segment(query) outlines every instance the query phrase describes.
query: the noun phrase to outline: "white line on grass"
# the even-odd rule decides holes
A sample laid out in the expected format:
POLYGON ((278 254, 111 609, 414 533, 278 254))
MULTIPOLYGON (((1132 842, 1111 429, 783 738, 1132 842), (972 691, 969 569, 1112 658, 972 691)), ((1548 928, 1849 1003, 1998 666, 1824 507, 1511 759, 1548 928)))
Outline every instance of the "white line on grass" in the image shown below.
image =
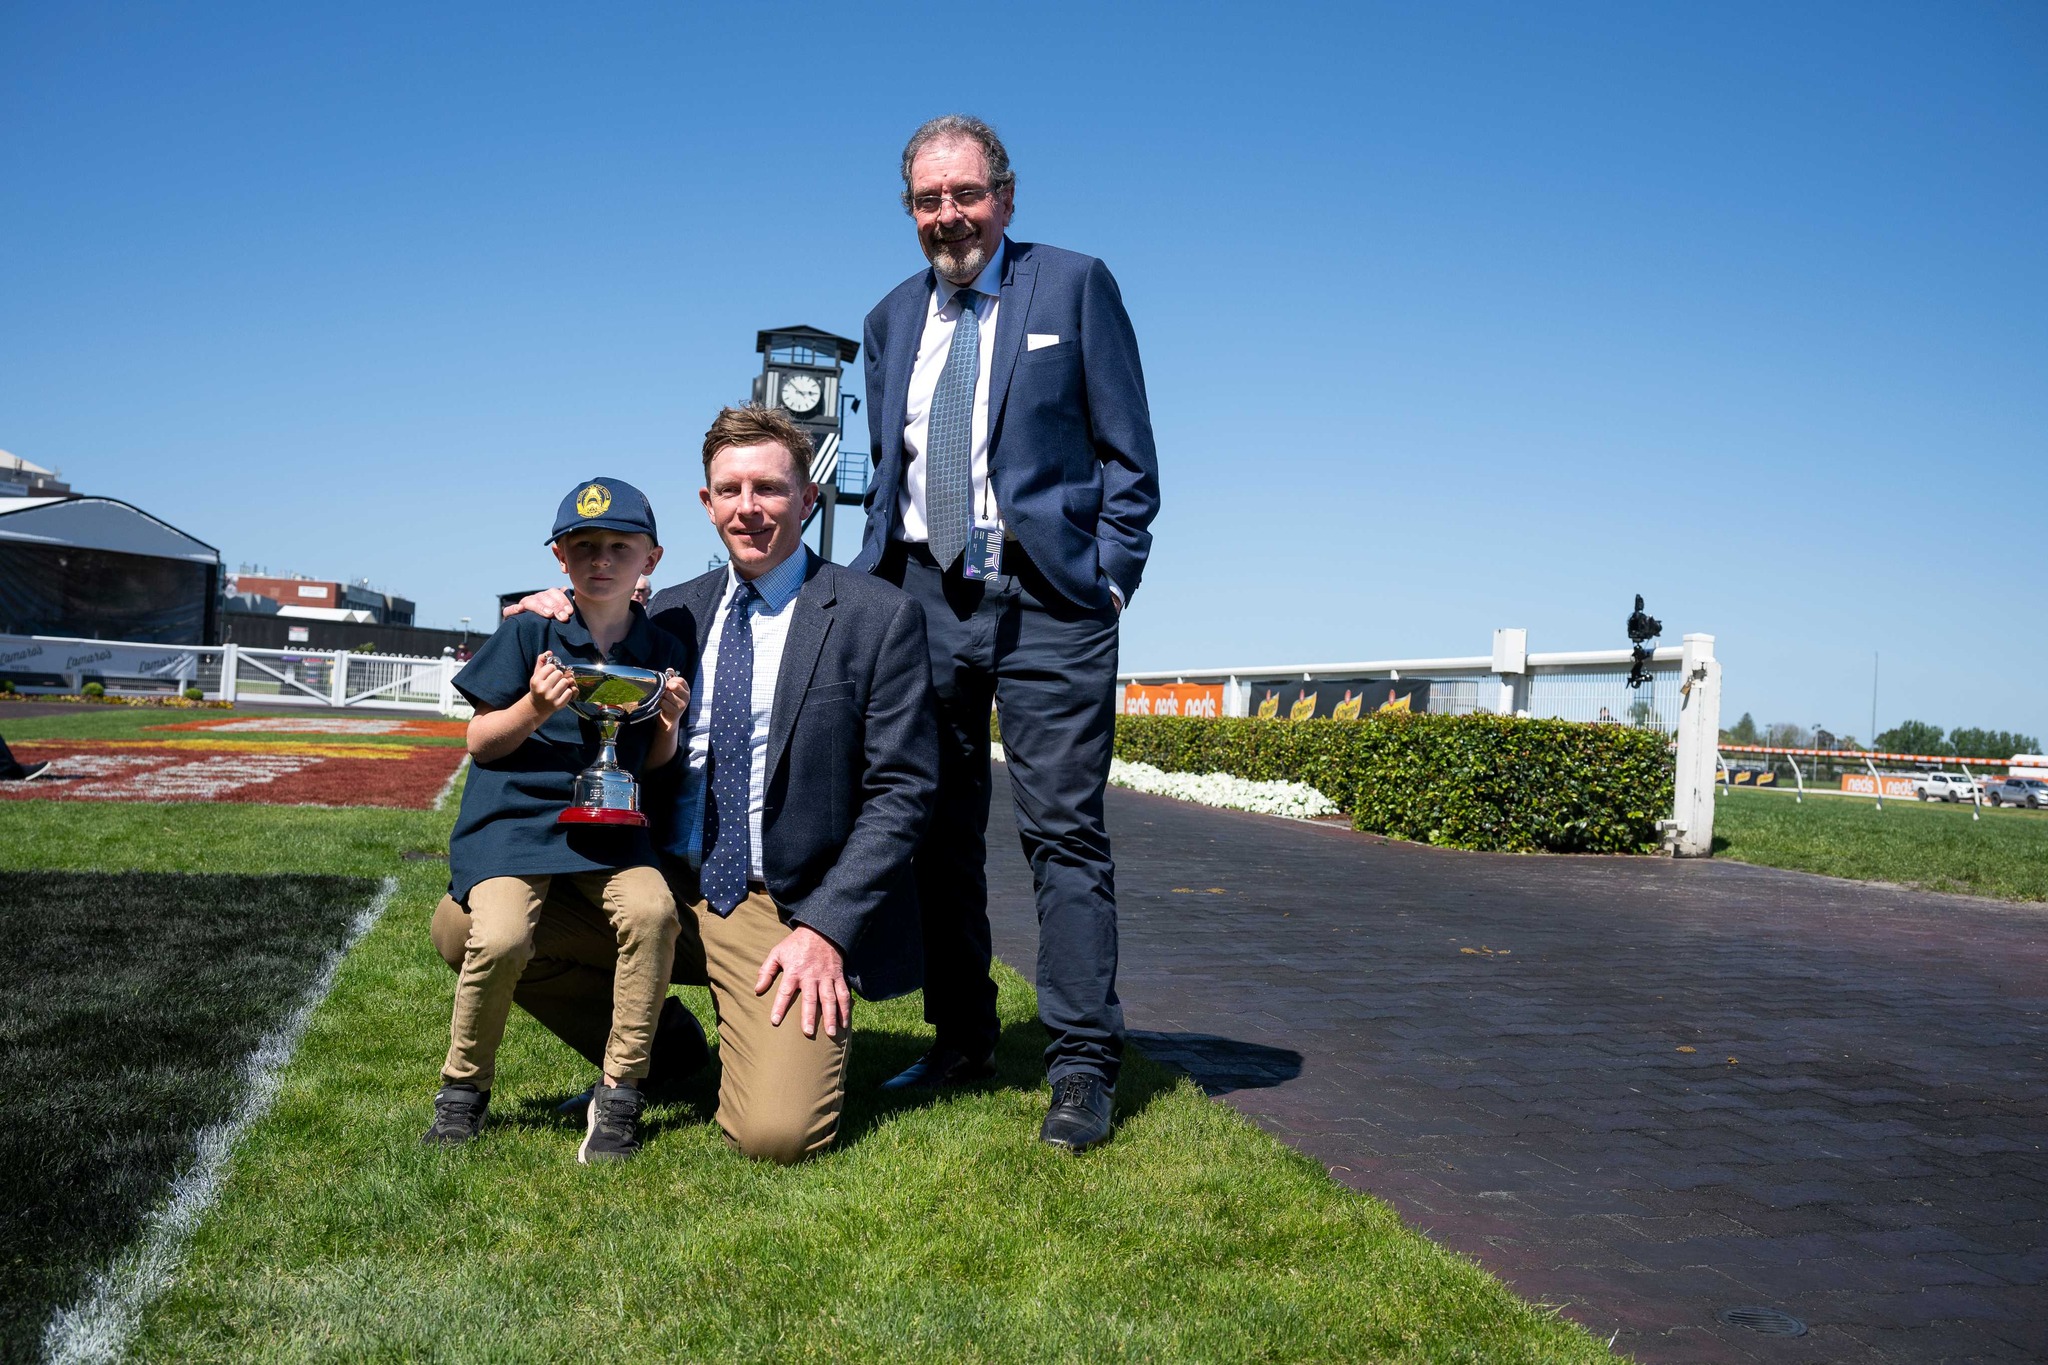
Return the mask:
POLYGON ((199 1133, 194 1161, 173 1183, 164 1202, 146 1220, 141 1240, 94 1277, 88 1292, 75 1306, 57 1309, 46 1327, 42 1343, 47 1360, 59 1365, 120 1361, 147 1305, 168 1286, 182 1260, 187 1242, 223 1185, 232 1152, 246 1131, 264 1116, 277 1095, 283 1069, 295 1053, 312 1014, 330 992, 343 960, 386 910, 397 889, 397 878, 385 877, 372 901, 352 920, 343 943, 328 955, 292 1013, 263 1038, 241 1064, 244 1098, 235 1112, 199 1133))
POLYGON ((471 762, 470 756, 465 754, 458 766, 444 784, 432 802, 431 809, 438 811, 442 809, 471 762))

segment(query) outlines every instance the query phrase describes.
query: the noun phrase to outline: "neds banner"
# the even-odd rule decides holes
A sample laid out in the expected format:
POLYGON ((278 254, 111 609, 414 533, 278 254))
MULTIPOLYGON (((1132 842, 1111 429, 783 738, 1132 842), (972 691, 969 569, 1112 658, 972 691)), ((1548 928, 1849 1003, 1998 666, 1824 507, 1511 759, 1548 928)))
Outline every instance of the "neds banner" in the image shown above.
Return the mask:
POLYGON ((1223 714, 1223 687, 1219 684, 1175 684, 1153 685, 1127 684, 1124 689, 1120 709, 1123 714, 1217 718, 1223 714))

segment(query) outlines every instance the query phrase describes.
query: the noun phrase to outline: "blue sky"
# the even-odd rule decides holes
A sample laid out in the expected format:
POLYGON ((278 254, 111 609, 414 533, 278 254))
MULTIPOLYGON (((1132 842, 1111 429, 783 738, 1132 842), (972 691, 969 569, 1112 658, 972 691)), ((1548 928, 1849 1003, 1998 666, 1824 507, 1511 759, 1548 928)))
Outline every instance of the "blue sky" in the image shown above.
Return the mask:
POLYGON ((0 447, 63 471, 81 490, 126 498, 222 548, 227 563, 371 580, 417 599, 426 623, 485 616, 497 591, 550 580, 543 538, 560 494, 593 472, 638 482, 663 516, 670 582, 700 571, 716 544, 695 503, 700 435, 718 405, 747 395, 756 329, 800 321, 857 336, 865 310, 923 262, 896 199, 895 159, 908 129, 933 112, 969 109, 1004 132, 1020 175, 1015 235, 1101 255, 1120 279, 1144 352, 1166 494, 1154 556, 1123 633, 1128 668, 1486 653, 1493 626, 1526 626, 1535 650, 1616 647, 1635 591, 1671 629, 1715 633, 1735 714, 1868 732, 1872 653, 1883 653, 1878 716, 2048 731, 2048 9, 2037 5, 1033 6, 1001 11, 933 7, 341 6, 0 5, 0 447))

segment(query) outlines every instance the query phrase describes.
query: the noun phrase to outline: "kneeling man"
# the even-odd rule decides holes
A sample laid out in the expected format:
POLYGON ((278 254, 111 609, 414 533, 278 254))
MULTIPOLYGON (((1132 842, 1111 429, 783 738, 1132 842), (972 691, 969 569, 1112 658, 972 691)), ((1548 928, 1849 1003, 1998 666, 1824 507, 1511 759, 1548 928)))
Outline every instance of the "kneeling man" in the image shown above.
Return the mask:
MULTIPOLYGON (((652 622, 692 646, 697 660, 685 725, 683 760, 651 776, 645 793, 682 920, 675 976, 709 984, 717 1012, 722 1070, 718 1120, 729 1142, 748 1155, 790 1163, 830 1145, 843 1105, 852 991, 878 1000, 921 984, 921 933, 909 864, 930 816, 939 763, 923 615, 912 598, 886 583, 820 559, 801 544, 802 527, 816 500, 809 436, 780 410, 725 408, 705 436, 702 502, 730 556, 727 566, 657 594, 648 605, 652 622)), ((561 619, 571 614, 568 598, 550 591, 525 599, 520 608, 561 619)))

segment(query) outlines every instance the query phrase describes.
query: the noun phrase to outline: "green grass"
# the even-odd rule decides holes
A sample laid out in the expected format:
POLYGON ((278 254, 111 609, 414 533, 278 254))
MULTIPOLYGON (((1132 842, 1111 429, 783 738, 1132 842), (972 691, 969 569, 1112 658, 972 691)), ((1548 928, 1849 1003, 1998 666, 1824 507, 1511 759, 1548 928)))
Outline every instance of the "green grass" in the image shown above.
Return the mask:
MULTIPOLYGON (((384 920, 351 954, 264 1120, 252 1130, 174 1288, 147 1313, 135 1355, 149 1360, 557 1360, 593 1354, 624 1359, 1013 1361, 1131 1359, 1548 1362, 1610 1359, 1596 1340, 1402 1225, 1384 1203, 1353 1193, 1172 1073, 1134 1057, 1118 1090, 1120 1130, 1109 1146, 1076 1160, 1034 1142, 1047 1099, 1030 986, 1001 968, 999 1082, 975 1094, 884 1099, 875 1085, 928 1044, 917 998, 859 1007, 843 1142, 823 1158, 792 1169, 750 1163, 728 1152, 711 1122, 715 1073, 652 1110, 648 1149, 626 1167, 577 1167, 575 1131, 553 1107, 591 1079, 584 1064, 522 1014, 513 1016, 486 1139, 453 1154, 421 1148, 453 984, 425 932, 446 868, 400 855, 444 846, 453 812, 19 802, 0 805, 0 866, 398 875, 401 888, 384 920)), ((709 1023, 706 992, 683 994, 709 1023)))
MULTIPOLYGON (((203 741, 211 737, 226 741, 258 741, 297 738, 324 743, 364 742, 415 745, 463 745, 462 736, 424 737, 397 735, 282 735, 257 732, 234 732, 212 735, 205 731, 166 730, 155 728, 202 720, 233 721, 258 717, 321 718, 327 713, 278 707, 218 709, 105 706, 78 703, 70 712, 18 717, 0 705, 0 734, 10 741, 89 738, 136 741, 171 740, 203 741)), ((362 712, 361 719, 419 719, 407 713, 362 712)))
POLYGON ((90 1274, 133 1240, 167 1182, 189 1162, 198 1131, 227 1117, 243 1097, 242 1064, 258 1041, 291 1006, 377 885, 361 878, 12 871, 0 873, 0 929, 11 948, 0 960, 0 1092, 9 1096, 0 1123, 0 1361, 33 1359, 51 1311, 78 1298, 90 1274))
POLYGON ((1835 876, 2020 901, 2048 901, 2048 812, 1985 808, 1981 820, 1973 821, 1968 806, 1888 800, 1880 812, 1870 800, 1816 795, 1799 804, 1786 794, 1738 789, 1717 796, 1715 857, 1835 876))

